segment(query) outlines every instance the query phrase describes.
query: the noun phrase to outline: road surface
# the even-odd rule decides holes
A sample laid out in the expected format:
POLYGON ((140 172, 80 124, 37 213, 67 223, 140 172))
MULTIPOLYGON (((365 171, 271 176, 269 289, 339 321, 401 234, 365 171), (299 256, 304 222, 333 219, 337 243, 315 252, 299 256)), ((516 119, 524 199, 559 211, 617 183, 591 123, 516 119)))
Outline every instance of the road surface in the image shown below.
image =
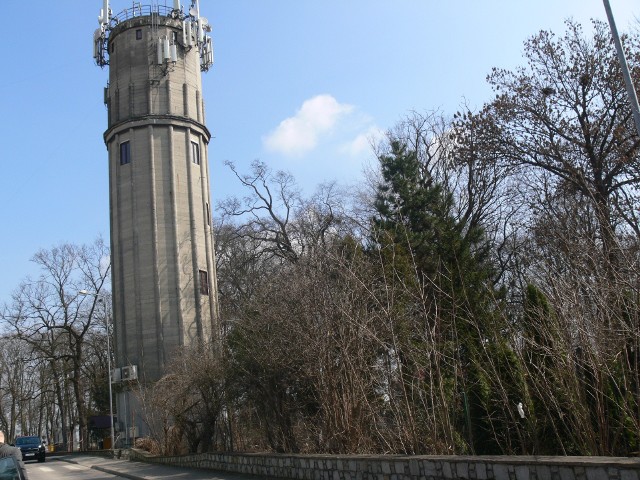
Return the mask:
POLYGON ((196 480, 261 480, 265 477, 260 477, 186 468, 181 468, 141 462, 110 458, 88 454, 68 454, 70 455, 54 456, 48 457, 45 463, 30 461, 26 463, 29 480, 118 480, 122 479, 137 480, 183 479, 196 480))
POLYGON ((30 480, 117 480, 125 478, 116 476, 96 470, 77 464, 51 459, 47 459, 46 463, 39 463, 35 461, 26 462, 26 468, 30 480))

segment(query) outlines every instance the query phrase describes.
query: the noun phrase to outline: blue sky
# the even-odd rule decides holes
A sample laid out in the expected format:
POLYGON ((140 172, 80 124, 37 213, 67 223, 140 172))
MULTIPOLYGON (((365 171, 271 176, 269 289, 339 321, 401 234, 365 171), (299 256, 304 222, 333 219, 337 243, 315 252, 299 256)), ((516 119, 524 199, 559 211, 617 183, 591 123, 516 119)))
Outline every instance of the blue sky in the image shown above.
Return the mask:
MULTIPOLYGON (((264 160, 275 169, 289 170, 309 192, 323 180, 357 184, 363 164, 374 160, 366 139, 391 127, 410 111, 439 110, 452 115, 463 102, 478 108, 493 95, 484 80, 493 66, 511 68, 520 65, 523 41, 543 28, 562 34, 565 19, 571 17, 588 26, 590 18, 606 19, 602 0, 201 0, 201 13, 212 25, 216 64, 202 79, 209 128, 214 136, 209 148, 213 203, 240 190, 224 163, 228 159, 244 172, 254 159, 264 160)), ((0 134, 2 165, 0 180, 0 304, 10 300, 10 294, 26 276, 37 273, 29 259, 41 248, 50 248, 63 242, 88 243, 100 235, 109 240, 106 150, 102 138, 106 125, 106 111, 102 101, 108 73, 92 63, 92 37, 102 0, 31 1, 11 3, 12 16, 7 19, 0 34, 0 134)), ((620 32, 639 27, 640 5, 636 0, 610 0, 620 32)), ((114 13, 132 5, 131 0, 110 0, 114 13)), ((163 6, 166 0, 153 0, 163 6)))

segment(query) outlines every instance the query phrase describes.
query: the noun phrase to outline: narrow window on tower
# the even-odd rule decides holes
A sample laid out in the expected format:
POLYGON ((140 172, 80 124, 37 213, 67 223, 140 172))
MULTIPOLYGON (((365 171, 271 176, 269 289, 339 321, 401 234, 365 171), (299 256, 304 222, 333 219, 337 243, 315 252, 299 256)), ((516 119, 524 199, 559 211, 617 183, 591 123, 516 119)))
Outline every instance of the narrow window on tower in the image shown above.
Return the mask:
POLYGON ((200 289, 200 293, 204 295, 208 295, 209 293, 209 287, 208 272, 206 271, 201 270, 199 271, 200 289))
POLYGON ((206 211, 207 225, 211 226, 211 214, 208 202, 206 204, 206 211))
POLYGON ((120 143, 120 165, 122 165, 129 164, 131 160, 130 151, 130 145, 128 141, 120 143))
POLYGON ((141 40, 142 38, 142 31, 141 29, 137 29, 136 32, 136 40, 141 40))
POLYGON ((200 157, 199 144, 195 142, 191 142, 192 150, 192 162, 195 164, 200 164, 200 157))

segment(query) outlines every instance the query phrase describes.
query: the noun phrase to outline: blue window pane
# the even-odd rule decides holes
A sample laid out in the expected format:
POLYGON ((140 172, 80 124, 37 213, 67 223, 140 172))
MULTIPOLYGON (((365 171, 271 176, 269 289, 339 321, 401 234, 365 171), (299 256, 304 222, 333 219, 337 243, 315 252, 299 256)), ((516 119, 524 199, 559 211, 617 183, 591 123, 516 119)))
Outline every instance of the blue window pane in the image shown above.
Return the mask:
POLYGON ((122 165, 129 164, 131 160, 130 153, 130 146, 129 142, 124 142, 120 144, 120 165, 122 165))

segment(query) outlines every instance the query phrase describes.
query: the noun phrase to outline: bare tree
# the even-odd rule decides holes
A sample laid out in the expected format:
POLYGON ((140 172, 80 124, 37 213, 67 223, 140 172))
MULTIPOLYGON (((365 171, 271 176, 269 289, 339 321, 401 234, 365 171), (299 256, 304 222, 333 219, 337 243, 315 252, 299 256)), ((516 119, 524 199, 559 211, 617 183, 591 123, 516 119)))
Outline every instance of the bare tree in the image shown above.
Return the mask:
MULTIPOLYGON (((544 31, 526 41, 524 55, 529 66, 512 71, 496 69, 487 78, 498 94, 497 99, 488 105, 482 115, 495 126, 488 131, 499 134, 500 156, 511 165, 543 170, 555 177, 557 187, 575 190, 593 205, 604 260, 615 266, 618 249, 616 234, 616 214, 612 203, 622 206, 621 199, 630 198, 625 192, 635 189, 640 181, 639 166, 640 140, 635 132, 621 73, 608 28, 604 23, 595 21, 592 39, 585 38, 579 23, 566 21, 567 31, 559 40, 552 33, 544 31)), ((638 55, 640 38, 636 35, 625 38, 625 43, 633 53, 630 57, 631 68, 636 72, 640 63, 638 55)))
MULTIPOLYGON (((220 270, 229 272, 229 282, 220 281, 227 303, 228 410, 237 444, 280 451, 423 453, 591 454, 622 455, 640 447, 640 375, 638 313, 639 298, 638 157, 640 143, 634 133, 615 56, 605 25, 595 22, 593 35, 586 39, 578 25, 569 21, 563 38, 544 31, 525 43, 526 66, 512 72, 495 69, 489 77, 499 96, 479 112, 464 111, 449 120, 439 113, 410 114, 391 130, 375 152, 386 159, 389 167, 373 180, 378 198, 366 191, 357 215, 340 208, 348 203, 334 186, 327 186, 317 197, 304 199, 291 176, 255 162, 249 175, 241 175, 231 166, 248 195, 221 203, 220 270), (377 209, 388 216, 387 229, 367 228, 377 209), (392 157, 405 162, 393 172, 392 157)), ((640 61, 639 38, 635 35, 626 38, 635 74, 640 61)))
POLYGON ((180 453, 182 445, 186 445, 186 451, 194 453, 211 451, 214 447, 227 445, 225 439, 220 437, 225 393, 224 364, 219 346, 205 343, 182 349, 172 359, 167 369, 167 374, 152 386, 142 389, 139 393, 147 423, 152 433, 152 437, 160 447, 160 452, 166 455, 180 453))
POLYGON ((83 369, 85 341, 94 324, 98 309, 98 297, 85 298, 77 293, 81 290, 87 289, 98 294, 105 288, 110 271, 107 246, 99 239, 89 246, 62 245, 49 250, 42 250, 33 257, 33 261, 41 268, 41 275, 37 280, 28 279, 14 292, 12 304, 4 309, 2 317, 13 330, 16 337, 22 339, 40 356, 48 361, 55 383, 57 400, 61 413, 63 435, 66 441, 69 436, 67 418, 76 417, 80 432, 81 448, 86 449, 88 445, 86 385, 83 369), (77 410, 77 415, 70 415, 74 410, 68 408, 64 389, 67 378, 73 390, 73 408, 77 410))
POLYGON ((5 336, 0 341, 2 345, 0 356, 0 416, 1 428, 6 434, 8 439, 14 438, 17 433, 16 426, 21 426, 23 432, 26 425, 30 425, 32 420, 27 411, 28 404, 38 393, 39 385, 35 384, 31 371, 35 370, 34 360, 30 357, 31 349, 22 341, 12 336, 5 336))
POLYGON ((320 185, 314 195, 307 200, 303 197, 292 175, 282 171, 274 172, 263 162, 253 161, 250 174, 240 174, 230 162, 226 163, 249 193, 241 199, 232 197, 220 203, 218 209, 223 223, 235 226, 235 234, 243 238, 247 238, 260 247, 260 253, 294 263, 300 258, 323 246, 328 240, 337 236, 350 226, 346 225, 345 204, 346 195, 333 183, 320 185))

